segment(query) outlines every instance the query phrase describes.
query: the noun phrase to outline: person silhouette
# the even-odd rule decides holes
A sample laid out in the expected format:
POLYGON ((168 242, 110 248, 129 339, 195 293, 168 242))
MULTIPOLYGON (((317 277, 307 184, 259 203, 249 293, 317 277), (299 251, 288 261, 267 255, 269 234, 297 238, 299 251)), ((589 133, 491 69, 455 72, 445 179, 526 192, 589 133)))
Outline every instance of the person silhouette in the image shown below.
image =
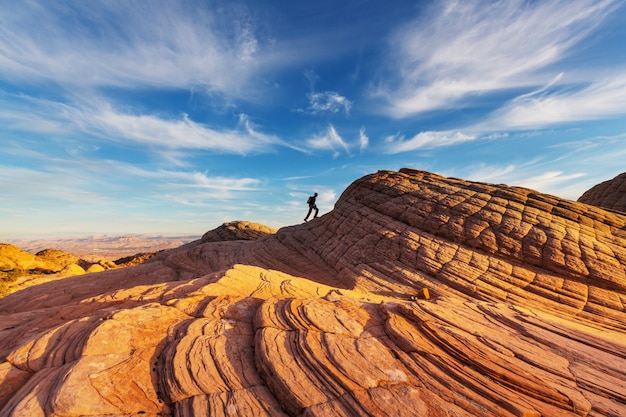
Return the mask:
POLYGON ((316 197, 319 195, 315 191, 314 195, 309 197, 307 201, 309 208, 308 212, 304 220, 306 223, 308 218, 309 217, 313 210, 315 210, 315 214, 314 214, 313 218, 317 218, 319 210, 318 209, 316 205, 316 197))

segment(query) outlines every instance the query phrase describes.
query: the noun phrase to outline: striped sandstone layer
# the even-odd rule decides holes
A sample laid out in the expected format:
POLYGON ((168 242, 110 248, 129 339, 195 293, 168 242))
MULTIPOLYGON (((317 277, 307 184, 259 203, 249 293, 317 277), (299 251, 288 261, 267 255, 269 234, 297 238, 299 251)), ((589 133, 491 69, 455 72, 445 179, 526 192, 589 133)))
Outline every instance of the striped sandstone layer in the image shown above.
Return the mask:
POLYGON ((211 416, 215 415, 262 416, 611 416, 626 415, 626 216, 526 189, 465 181, 407 169, 398 172, 382 171, 359 179, 342 194, 333 211, 309 223, 272 231, 255 224, 229 224, 202 239, 165 253, 142 265, 43 284, 0 299, 0 416, 211 416))

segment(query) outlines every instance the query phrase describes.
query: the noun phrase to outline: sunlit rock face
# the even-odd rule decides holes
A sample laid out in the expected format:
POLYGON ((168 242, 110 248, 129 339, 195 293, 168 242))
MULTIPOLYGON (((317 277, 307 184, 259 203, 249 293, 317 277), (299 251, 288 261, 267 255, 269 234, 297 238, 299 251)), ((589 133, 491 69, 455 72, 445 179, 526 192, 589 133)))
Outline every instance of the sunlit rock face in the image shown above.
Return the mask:
POLYGON ((39 270, 49 272, 58 272, 66 266, 73 263, 77 263, 78 257, 69 258, 73 255, 66 254, 66 258, 61 258, 57 256, 52 257, 49 255, 53 252, 49 250, 41 252, 36 255, 26 252, 11 244, 0 243, 0 272, 5 272, 13 270, 27 271, 32 270, 39 270))
POLYGON ((626 173, 623 173, 610 180, 601 183, 593 187, 584 193, 577 201, 608 209, 626 213, 626 173))
POLYGON ((276 230, 267 226, 256 223, 245 221, 234 221, 232 222, 225 223, 217 228, 207 232, 202 236, 201 241, 203 243, 236 240, 255 240, 270 234, 274 234, 276 230))
POLYGON ((359 179, 346 190, 330 213, 304 224, 247 236, 235 226, 236 239, 216 240, 217 232, 154 258, 150 263, 38 285, 0 300, 0 415, 5 416, 502 416, 626 416, 626 217, 600 208, 518 188, 452 179, 420 171, 402 170, 398 172, 382 171, 359 179))

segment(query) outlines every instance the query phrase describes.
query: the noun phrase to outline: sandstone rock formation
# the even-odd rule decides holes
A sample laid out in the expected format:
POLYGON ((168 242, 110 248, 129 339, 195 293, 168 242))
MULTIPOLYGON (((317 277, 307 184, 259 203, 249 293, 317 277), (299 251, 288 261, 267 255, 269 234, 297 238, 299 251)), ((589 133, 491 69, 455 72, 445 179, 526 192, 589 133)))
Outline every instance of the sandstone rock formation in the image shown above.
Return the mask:
POLYGON ((55 273, 64 269, 69 264, 64 262, 66 258, 60 259, 60 254, 49 252, 42 253, 43 256, 35 255, 22 250, 11 244, 0 243, 0 297, 15 291, 26 282, 31 282, 33 278, 33 273, 36 277, 55 273))
POLYGON ((245 221, 232 221, 234 222, 225 223, 219 227, 204 234, 201 239, 202 243, 211 242, 227 241, 236 240, 255 240, 270 234, 274 234, 276 230, 267 226, 256 223, 245 221))
MULTIPOLYGON (((0 271, 10 271, 15 269, 24 271, 25 270, 33 270, 37 269, 50 271, 58 267, 53 262, 24 251, 17 247, 11 244, 0 243, 0 271)), ((58 270, 62 269, 62 267, 57 269, 58 270)))
POLYGON ((584 193, 577 201, 608 209, 626 213, 626 172, 625 172, 608 181, 605 181, 593 187, 584 193))
POLYGON ((131 256, 120 258, 114 261, 115 265, 118 267, 122 267, 135 266, 146 262, 159 253, 160 251, 156 252, 148 253, 138 253, 131 256))
POLYGON ((45 249, 45 250, 37 252, 36 256, 53 264, 58 268, 57 271, 62 269, 70 265, 74 264, 78 265, 81 259, 79 257, 57 249, 45 249))
MULTIPOLYGON (((53 249, 46 249, 38 252, 34 255, 10 244, 0 244, 0 297, 31 286, 71 276, 97 272, 115 268, 119 266, 110 260, 100 259, 90 262, 64 251, 53 249)), ((141 263, 136 260, 136 264, 141 263)))
POLYGON ((84 270, 84 272, 89 273, 94 273, 101 272, 107 270, 100 264, 92 264, 86 269, 88 270, 84 270))
POLYGON ((383 171, 360 178, 343 193, 333 211, 309 223, 288 227, 254 240, 200 240, 161 254, 142 265, 42 284, 0 299, 0 416, 432 416, 626 416, 626 216, 521 188, 465 181, 412 170, 397 172, 383 171), (431 299, 418 298, 427 287, 431 299))

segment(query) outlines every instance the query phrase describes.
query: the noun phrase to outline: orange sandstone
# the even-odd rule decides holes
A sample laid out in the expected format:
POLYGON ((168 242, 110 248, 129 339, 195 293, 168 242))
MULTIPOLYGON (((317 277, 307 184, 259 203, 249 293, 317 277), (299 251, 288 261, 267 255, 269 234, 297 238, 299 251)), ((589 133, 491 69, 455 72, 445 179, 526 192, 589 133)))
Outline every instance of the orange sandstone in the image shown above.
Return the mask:
POLYGON ((520 188, 465 181, 407 169, 397 172, 383 171, 358 179, 343 194, 331 212, 311 222, 274 231, 249 222, 234 222, 207 233, 202 239, 157 255, 145 264, 41 284, 0 299, 0 415, 5 416, 310 416, 626 416, 626 215, 520 188))

